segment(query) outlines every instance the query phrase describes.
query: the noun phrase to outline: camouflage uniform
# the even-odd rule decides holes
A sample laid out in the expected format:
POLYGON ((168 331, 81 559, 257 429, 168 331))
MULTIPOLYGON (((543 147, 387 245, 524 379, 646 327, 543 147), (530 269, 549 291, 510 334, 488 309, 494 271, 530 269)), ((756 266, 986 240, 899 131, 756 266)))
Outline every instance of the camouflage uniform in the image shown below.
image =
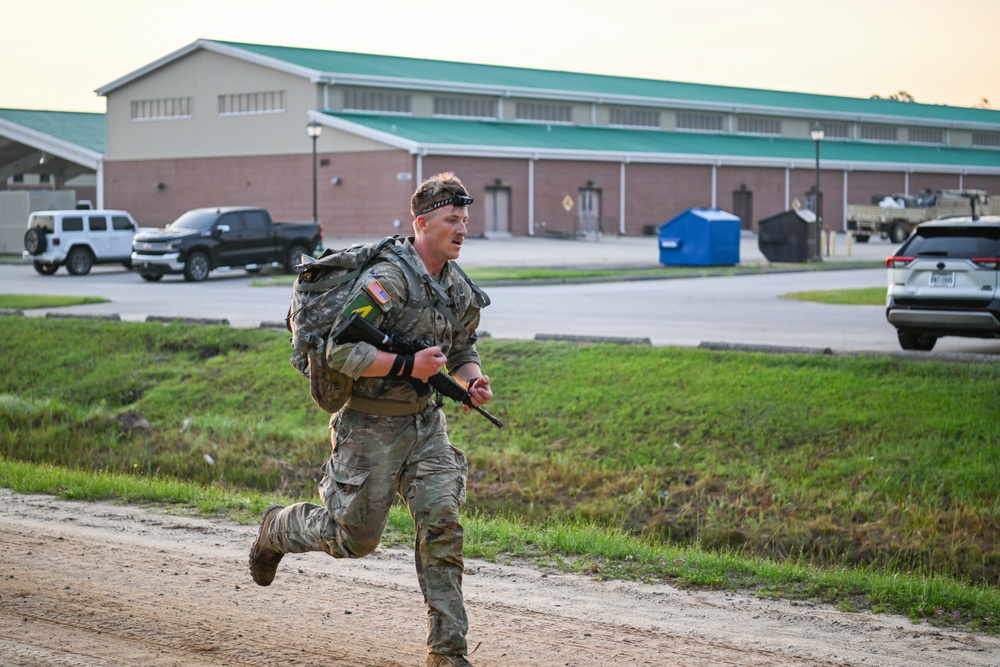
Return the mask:
MULTIPOLYGON (((286 554, 321 550, 336 558, 360 558, 372 552, 378 545, 397 492, 409 509, 416 528, 415 559, 418 579, 428 610, 428 651, 448 655, 466 655, 468 622, 462 594, 463 534, 458 508, 465 502, 468 466, 464 454, 449 443, 444 415, 431 399, 406 382, 359 376, 374 361, 376 349, 366 343, 339 345, 330 340, 327 349, 331 365, 356 379, 348 404, 331 418, 333 454, 322 468, 324 473, 319 489, 324 506, 301 503, 284 508, 273 521, 267 534, 272 544, 286 554)), ((412 295, 402 269, 387 261, 379 261, 360 277, 340 319, 360 311, 378 328, 410 340, 421 340, 441 346, 449 372, 479 359, 475 346, 481 305, 471 287, 448 262, 436 283, 444 291, 438 292, 429 284, 422 287, 426 294, 412 295), (448 301, 439 307, 427 306, 426 300, 438 296, 448 301), (447 307, 461 327, 440 311, 447 307)), ((428 273, 411 244, 405 244, 421 274, 428 273)))

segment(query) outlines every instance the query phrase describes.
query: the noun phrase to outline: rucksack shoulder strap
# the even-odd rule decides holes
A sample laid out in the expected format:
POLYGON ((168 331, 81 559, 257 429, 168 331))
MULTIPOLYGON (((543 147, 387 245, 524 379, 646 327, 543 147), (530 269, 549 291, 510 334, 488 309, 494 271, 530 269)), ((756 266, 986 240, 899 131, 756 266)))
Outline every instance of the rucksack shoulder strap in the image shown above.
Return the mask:
POLYGON ((406 278, 411 297, 414 301, 413 305, 417 310, 430 306, 442 314, 455 328, 462 328, 462 323, 455 313, 453 308, 457 305, 440 284, 429 276, 424 269, 415 262, 412 253, 403 246, 402 239, 395 237, 399 242, 389 246, 389 251, 381 254, 399 268, 406 278), (428 290, 432 296, 429 299, 426 295, 428 290))
POLYGON ((487 293, 478 286, 473 281, 456 262, 451 262, 450 265, 465 281, 472 289, 476 297, 479 308, 484 308, 490 305, 491 301, 487 293))
MULTIPOLYGON (((411 254, 405 247, 400 237, 391 237, 399 240, 395 243, 387 245, 379 255, 400 269, 406 279, 411 298, 416 299, 423 294, 420 277, 420 271, 411 254)), ((420 300, 418 305, 429 305, 420 300)))

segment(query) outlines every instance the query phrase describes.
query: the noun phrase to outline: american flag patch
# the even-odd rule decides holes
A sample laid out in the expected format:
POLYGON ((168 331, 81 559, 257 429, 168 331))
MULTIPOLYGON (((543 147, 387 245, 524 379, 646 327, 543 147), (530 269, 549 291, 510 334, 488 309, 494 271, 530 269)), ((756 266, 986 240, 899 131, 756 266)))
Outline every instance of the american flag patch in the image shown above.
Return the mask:
POLYGON ((381 305, 385 305, 391 298, 388 292, 387 293, 376 279, 366 286, 367 290, 376 301, 381 305))

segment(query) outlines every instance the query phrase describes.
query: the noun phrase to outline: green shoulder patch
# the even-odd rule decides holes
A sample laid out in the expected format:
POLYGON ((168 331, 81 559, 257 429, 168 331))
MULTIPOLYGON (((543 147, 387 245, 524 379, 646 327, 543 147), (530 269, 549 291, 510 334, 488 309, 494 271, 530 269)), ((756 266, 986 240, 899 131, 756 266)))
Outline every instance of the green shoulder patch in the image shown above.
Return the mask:
POLYGON ((355 313, 359 314, 362 319, 373 321, 378 313, 378 307, 373 297, 366 291, 362 291, 354 300, 350 302, 340 317, 345 320, 355 313))

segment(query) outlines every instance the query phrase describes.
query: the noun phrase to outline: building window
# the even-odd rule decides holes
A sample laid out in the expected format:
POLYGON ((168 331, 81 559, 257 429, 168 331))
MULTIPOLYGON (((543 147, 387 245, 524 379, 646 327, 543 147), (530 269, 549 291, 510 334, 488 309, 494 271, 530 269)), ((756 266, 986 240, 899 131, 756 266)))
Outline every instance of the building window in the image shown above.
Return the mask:
POLYGON ((187 119, 191 117, 191 97, 179 97, 177 98, 168 98, 141 100, 131 100, 131 120, 136 121, 187 119))
POLYGON ((652 110, 632 109, 613 107, 610 110, 610 124, 616 126, 631 127, 660 128, 660 113, 652 110))
POLYGON ((411 114, 411 95, 404 93, 363 90, 346 90, 345 95, 344 110, 388 113, 397 114, 411 114))
POLYGON ((285 91, 268 91, 266 92, 223 94, 218 96, 218 112, 220 116, 239 115, 248 115, 280 113, 285 111, 285 91))
POLYGON ((722 115, 712 114, 688 113, 677 113, 677 129, 685 131, 706 132, 723 132, 724 117, 722 115))
POLYGON ((849 123, 832 122, 823 122, 822 124, 824 132, 824 139, 849 139, 849 123))
POLYGON ((861 125, 860 138, 865 141, 886 142, 897 142, 897 128, 883 125, 861 125))
POLYGON ((972 144, 975 147, 990 148, 1000 148, 1000 133, 982 132, 972 132, 972 144))
POLYGON ((781 135, 781 122, 779 118, 761 117, 740 116, 737 120, 737 132, 746 134, 777 135, 781 135))
POLYGON ((917 128, 911 128, 909 131, 909 143, 930 144, 940 145, 944 143, 944 131, 939 129, 917 128))
POLYGON ((572 123, 572 105, 537 102, 518 102, 516 105, 516 120, 552 122, 557 123, 572 123))
POLYGON ((434 97, 434 106, 433 115, 440 116, 484 118, 497 118, 496 100, 485 98, 457 97, 434 97))

